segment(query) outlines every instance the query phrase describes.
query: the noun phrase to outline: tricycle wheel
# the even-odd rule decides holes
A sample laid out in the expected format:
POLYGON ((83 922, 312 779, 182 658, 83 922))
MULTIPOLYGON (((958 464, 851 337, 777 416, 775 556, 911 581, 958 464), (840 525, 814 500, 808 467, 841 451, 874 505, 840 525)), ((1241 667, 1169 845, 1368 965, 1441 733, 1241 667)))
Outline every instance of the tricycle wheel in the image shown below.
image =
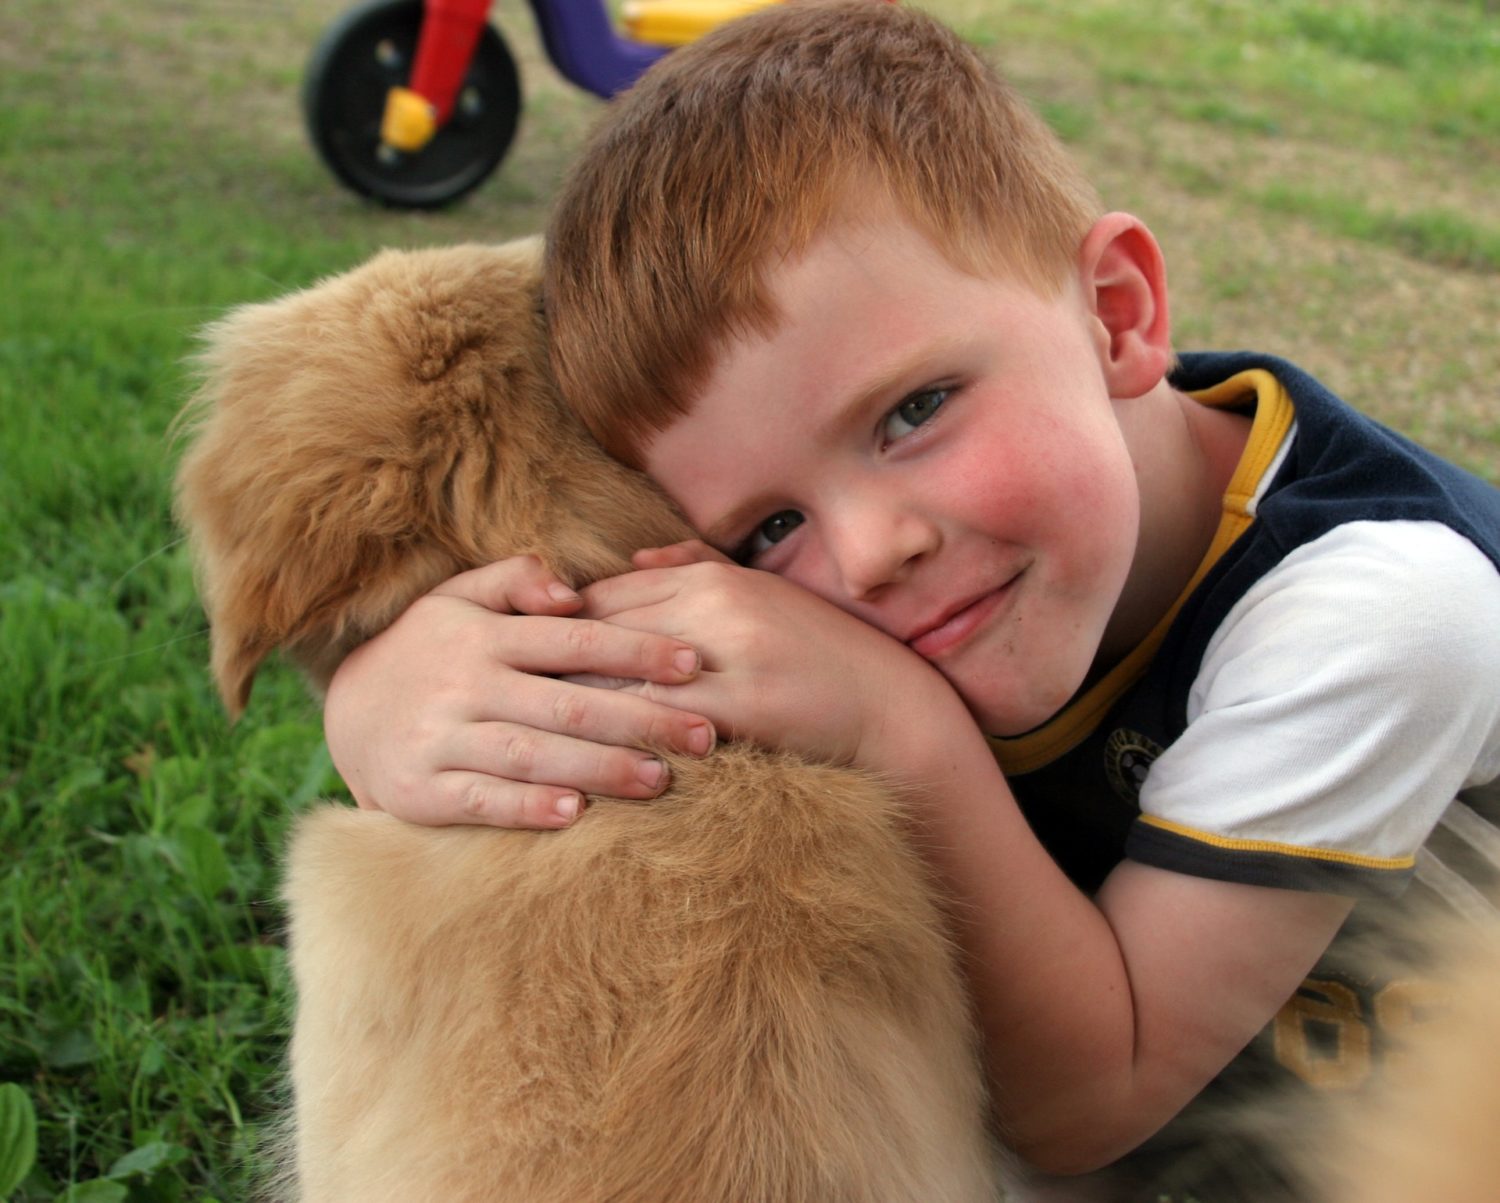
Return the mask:
POLYGON ((422 20, 422 0, 366 0, 332 24, 314 50, 303 87, 303 110, 310 138, 320 157, 339 180, 357 192, 393 206, 431 209, 450 203, 478 186, 500 163, 514 137, 522 102, 514 58, 493 26, 485 25, 450 119, 424 148, 412 154, 395 152, 381 145, 380 127, 388 90, 409 81, 422 20))

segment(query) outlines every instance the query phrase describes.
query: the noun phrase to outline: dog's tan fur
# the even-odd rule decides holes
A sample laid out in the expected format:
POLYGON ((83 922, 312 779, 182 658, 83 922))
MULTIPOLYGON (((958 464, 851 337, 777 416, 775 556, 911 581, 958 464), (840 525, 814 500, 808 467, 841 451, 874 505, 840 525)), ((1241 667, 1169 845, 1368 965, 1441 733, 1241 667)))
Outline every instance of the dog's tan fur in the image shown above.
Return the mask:
MULTIPOLYGON (((298 1005, 292 1051, 297 1199, 323 1201, 601 1203, 996 1200, 999 1193, 967 1006, 940 914, 893 797, 861 774, 730 746, 703 761, 673 760, 674 788, 650 805, 598 799, 572 829, 558 833, 416 828, 377 813, 323 807, 297 825, 286 880, 298 1005)), ((189 413, 190 448, 179 472, 179 513, 192 539, 213 634, 213 669, 230 710, 244 707, 258 663, 279 647, 321 683, 350 649, 382 628, 412 599, 455 572, 516 553, 536 553, 574 584, 626 569, 632 548, 682 539, 688 530, 647 480, 604 457, 560 403, 549 377, 539 306, 538 244, 383 254, 362 268, 280 301, 244 308, 209 330, 202 389, 189 413)))

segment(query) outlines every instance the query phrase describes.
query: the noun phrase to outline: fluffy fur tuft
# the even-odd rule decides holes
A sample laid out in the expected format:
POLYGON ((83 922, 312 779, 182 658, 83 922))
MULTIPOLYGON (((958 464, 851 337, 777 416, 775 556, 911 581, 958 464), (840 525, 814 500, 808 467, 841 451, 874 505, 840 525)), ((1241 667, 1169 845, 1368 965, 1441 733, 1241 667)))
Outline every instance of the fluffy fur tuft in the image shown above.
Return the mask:
MULTIPOLYGON (((725 747, 705 761, 673 760, 673 789, 651 805, 598 800, 573 828, 558 833, 416 828, 377 813, 322 807, 298 823, 285 885, 298 1004, 292 1052, 296 1198, 308 1203, 707 1202, 992 1203, 1000 1194, 967 1005, 940 912, 893 797, 864 776, 743 747, 725 747)), ((245 705, 258 663, 279 647, 323 684, 342 656, 449 574, 510 554, 535 553, 576 584, 626 568, 629 550, 686 536, 681 520, 642 477, 604 457, 560 403, 549 377, 539 307, 538 244, 383 254, 362 268, 280 301, 242 309, 208 330, 201 391, 185 418, 192 442, 179 474, 178 512, 192 539, 213 632, 213 669, 231 712, 245 705)))
POLYGON ((540 243, 462 247, 416 253, 385 252, 359 269, 278 301, 243 307, 207 330, 199 364, 202 386, 180 423, 192 442, 178 473, 178 513, 190 536, 213 633, 213 669, 227 706, 236 714, 247 703, 257 665, 274 649, 283 649, 321 686, 347 652, 389 623, 414 598, 458 571, 511 554, 538 553, 565 579, 587 580, 626 569, 629 549, 687 538, 688 529, 646 479, 605 457, 562 406, 551 383, 536 281, 540 243))

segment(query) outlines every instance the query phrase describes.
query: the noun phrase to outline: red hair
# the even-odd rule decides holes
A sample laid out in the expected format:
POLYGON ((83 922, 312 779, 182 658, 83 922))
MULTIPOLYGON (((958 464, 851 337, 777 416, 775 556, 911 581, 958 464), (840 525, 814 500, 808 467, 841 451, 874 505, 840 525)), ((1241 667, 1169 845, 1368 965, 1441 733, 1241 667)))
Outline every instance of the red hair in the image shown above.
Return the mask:
POLYGON ((867 196, 889 201, 962 270, 1014 277, 1049 295, 1059 287, 1100 207, 1093 190, 1047 126, 968 44, 936 20, 914 9, 864 0, 777 5, 735 21, 666 57, 606 113, 558 199, 547 242, 546 289, 554 369, 565 395, 606 450, 637 465, 643 444, 687 410, 724 342, 740 332, 770 333, 777 319, 765 288, 768 268, 804 249, 821 228, 867 196))

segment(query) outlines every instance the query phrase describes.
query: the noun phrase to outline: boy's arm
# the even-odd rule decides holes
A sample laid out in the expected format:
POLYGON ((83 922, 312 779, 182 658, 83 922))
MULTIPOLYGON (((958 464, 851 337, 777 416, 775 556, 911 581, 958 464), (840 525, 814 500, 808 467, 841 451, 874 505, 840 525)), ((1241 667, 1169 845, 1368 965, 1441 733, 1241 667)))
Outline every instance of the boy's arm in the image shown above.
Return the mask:
POLYGON ((949 892, 982 1032, 995 1104, 1011 1147, 1039 1168, 1055 1173, 1081 1173, 1107 1164, 1133 1149, 1174 1116, 1273 1017, 1331 941, 1352 905, 1350 899, 1200 879, 1123 861, 1092 899, 1073 886, 1033 835, 978 731, 935 709, 930 730, 910 713, 894 717, 886 729, 887 752, 905 760, 904 778, 926 801, 919 811, 928 861, 949 892))
POLYGON ((1052 1173, 1079 1173, 1100 1167, 1131 1151, 1174 1116, 1269 1021, 1330 943, 1352 905, 1349 899, 1195 878, 1123 861, 1092 900, 1072 886, 1032 835, 1007 791, 990 785, 955 789, 927 812, 930 862, 953 892, 997 1108, 1012 1146, 1031 1163, 1052 1173))
MULTIPOLYGON (((1456 532, 1431 522, 1349 523, 1298 550, 1254 584, 1219 628, 1200 662, 1187 706, 1188 728, 1154 763, 1139 798, 1148 818, 1209 837, 1191 853, 1199 865, 1215 858, 1214 836, 1284 848, 1288 880, 1320 881, 1333 891, 1400 879, 1399 863, 1420 846, 1460 789, 1500 773, 1500 644, 1493 635, 1500 612, 1500 579, 1488 557, 1456 532), (1363 866, 1300 855, 1342 849, 1363 866)), ((1128 1074, 1103 1074, 1099 1088, 1123 1091, 1074 1110, 1065 1086, 1058 1088, 1056 1110, 1014 1108, 1021 1132, 1036 1142, 1033 1156, 1074 1169, 1131 1143, 1130 1121, 1163 1119, 1265 1022, 1335 931, 1351 902, 1323 894, 1231 884, 1168 871, 1184 848, 1147 840, 1139 855, 1163 858, 1158 869, 1125 861, 1093 900, 1110 928, 1132 997, 1134 1047, 1128 1074), (1098 1129, 1068 1128, 1073 1113, 1098 1129)), ((995 1037, 994 1017, 1004 1018, 1004 999, 987 1013, 992 1048, 1013 1059, 1027 1052, 995 1037)), ((983 878, 983 863, 955 844, 953 871, 983 878)), ((980 998, 999 999, 1008 987, 990 963, 980 998)), ((1019 905, 995 881, 986 907, 1019 905)), ((975 937, 1000 955, 1004 932, 979 932, 975 937)), ((1233 853, 1219 855, 1220 872, 1234 873, 1233 853)), ((1024 1067, 1010 1066, 1018 1081, 1028 1080, 1024 1067)), ((976 773, 989 771, 975 751, 976 773)))
MULTIPOLYGON (((947 681, 908 648, 769 573, 709 564, 681 573, 635 573, 585 589, 588 613, 686 639, 703 649, 704 673, 684 686, 645 689, 652 696, 708 715, 724 733, 870 768, 912 796, 924 854, 949 897, 980 1021, 996 1108, 1015 1149, 1040 1168, 1059 1173, 1085 1172, 1129 1152, 1177 1113, 1268 1022, 1329 944, 1351 906, 1348 899, 1205 880, 1129 863, 1120 864, 1095 899, 1074 887, 1032 834, 978 728, 947 681)), ((673 564, 671 557, 650 556, 637 563, 673 564)))

